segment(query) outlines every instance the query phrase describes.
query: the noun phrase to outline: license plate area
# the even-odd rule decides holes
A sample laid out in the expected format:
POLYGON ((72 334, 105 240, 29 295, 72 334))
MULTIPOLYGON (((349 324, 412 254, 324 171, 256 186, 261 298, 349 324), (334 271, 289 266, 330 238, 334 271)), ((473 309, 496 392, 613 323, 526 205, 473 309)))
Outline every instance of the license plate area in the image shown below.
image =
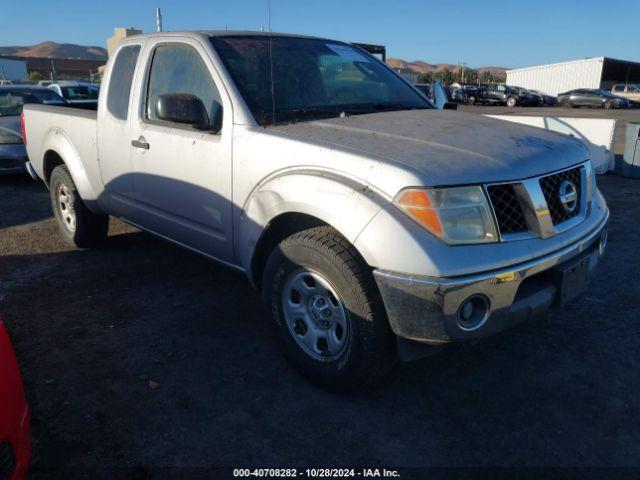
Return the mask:
POLYGON ((577 258, 563 264, 555 268, 555 273, 559 290, 558 299, 558 303, 562 305, 574 299, 582 293, 586 288, 588 282, 590 269, 590 263, 591 255, 582 255, 577 258))

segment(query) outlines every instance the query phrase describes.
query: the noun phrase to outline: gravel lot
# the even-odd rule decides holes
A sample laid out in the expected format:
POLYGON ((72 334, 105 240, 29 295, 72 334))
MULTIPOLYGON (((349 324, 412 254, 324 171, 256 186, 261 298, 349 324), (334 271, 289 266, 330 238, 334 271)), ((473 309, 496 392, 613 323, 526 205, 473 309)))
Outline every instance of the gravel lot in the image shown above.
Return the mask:
MULTIPOLYGON (((608 176, 598 180, 612 210, 609 249, 587 294, 560 311, 481 343, 453 347, 434 357, 400 367, 389 387, 367 395, 343 397, 319 391, 296 374, 281 357, 263 314, 260 299, 241 275, 112 220, 108 245, 93 251, 72 250, 62 243, 50 212, 48 194, 42 185, 23 177, 0 177, 0 196, 4 208, 0 218, 0 306, 19 359, 32 412, 33 478, 157 478, 158 467, 330 466, 507 466, 640 467, 640 260, 640 181, 608 176)), ((180 476, 208 475, 207 470, 173 470, 180 476)))

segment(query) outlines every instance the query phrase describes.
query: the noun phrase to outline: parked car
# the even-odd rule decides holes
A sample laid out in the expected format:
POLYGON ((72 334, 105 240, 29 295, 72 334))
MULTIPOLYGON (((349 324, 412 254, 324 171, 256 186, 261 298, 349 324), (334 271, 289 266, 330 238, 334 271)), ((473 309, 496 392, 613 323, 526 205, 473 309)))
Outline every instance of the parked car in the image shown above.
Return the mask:
POLYGON ((7 333, 1 318, 0 321, 0 480, 25 480, 30 458, 30 434, 29 411, 17 362, 7 333))
POLYGON ((97 108, 97 104, 99 93, 99 91, 96 86, 88 83, 72 81, 61 81, 63 82, 54 83, 46 87, 54 91, 70 103, 78 107, 92 109, 97 108))
POLYGON ((530 92, 539 96, 542 98, 542 105, 552 106, 557 104, 557 99, 555 96, 549 95, 545 93, 538 90, 530 90, 530 92))
POLYGON ((27 103, 66 104, 64 100, 55 93, 45 88, 20 85, 18 86, 0 86, 0 174, 7 174, 24 172, 27 155, 22 136, 20 122, 23 105, 27 103))
POLYGON ((616 96, 625 98, 631 102, 636 103, 640 103, 640 85, 632 84, 619 84, 612 87, 611 93, 616 96))
POLYGON ((468 103, 468 98, 467 93, 464 89, 460 88, 451 88, 451 100, 457 103, 461 103, 465 104, 468 103))
POLYGON ((583 107, 594 107, 607 109, 624 108, 629 107, 629 100, 612 95, 610 92, 600 89, 577 89, 568 92, 562 93, 558 95, 558 101, 564 108, 583 107))
POLYGON ((544 100, 543 95, 540 94, 531 90, 526 89, 522 87, 515 87, 519 90, 523 92, 534 99, 531 104, 533 106, 543 106, 544 104, 544 100))
POLYGON ((308 378, 331 390, 356 389, 384 382, 396 361, 449 342, 472 341, 491 335, 579 296, 605 248, 608 210, 583 143, 569 136, 473 114, 434 109, 431 103, 378 59, 349 44, 326 39, 275 34, 222 31, 156 33, 123 39, 107 63, 97 112, 33 105, 24 107, 27 148, 34 172, 50 189, 52 208, 62 236, 71 246, 90 247, 106 240, 110 215, 243 272, 261 292, 287 359, 308 378))
POLYGON ((504 105, 509 107, 522 106, 529 106, 538 104, 538 98, 524 89, 524 88, 509 86, 502 84, 493 83, 482 85, 478 90, 478 101, 483 104, 504 105))
POLYGON ((528 106, 539 106, 543 104, 543 100, 541 96, 532 92, 525 88, 516 86, 508 87, 513 90, 517 95, 517 105, 528 106))

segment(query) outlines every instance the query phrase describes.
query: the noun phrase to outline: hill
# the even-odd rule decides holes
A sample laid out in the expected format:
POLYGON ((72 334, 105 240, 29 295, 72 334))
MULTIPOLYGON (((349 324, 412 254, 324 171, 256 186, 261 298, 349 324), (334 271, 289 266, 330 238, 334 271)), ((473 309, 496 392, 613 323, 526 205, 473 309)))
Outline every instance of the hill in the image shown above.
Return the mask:
POLYGON ((26 57, 38 57, 64 59, 103 60, 107 60, 107 52, 105 48, 94 46, 85 46, 74 44, 61 44, 48 41, 30 46, 12 46, 0 47, 0 56, 4 55, 8 55, 26 57))
MULTIPOLYGON (((409 62, 401 59, 389 58, 387 60, 387 64, 393 68, 404 68, 412 70, 419 73, 441 72, 445 70, 449 70, 455 73, 460 70, 460 66, 453 64, 432 64, 422 61, 415 61, 409 62)), ((483 67, 472 68, 480 73, 489 72, 495 75, 504 74, 508 68, 504 67, 488 66, 483 67)))

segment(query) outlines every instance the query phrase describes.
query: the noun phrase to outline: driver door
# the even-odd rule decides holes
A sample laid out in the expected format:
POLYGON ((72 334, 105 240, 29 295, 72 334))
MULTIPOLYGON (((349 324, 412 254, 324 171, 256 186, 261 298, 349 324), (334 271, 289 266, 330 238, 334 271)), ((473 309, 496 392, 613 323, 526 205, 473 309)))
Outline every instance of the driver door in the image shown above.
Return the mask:
POLYGON ((225 262, 233 263, 231 178, 232 170, 232 124, 231 105, 209 56, 202 46, 194 40, 176 38, 170 42, 159 40, 148 45, 149 54, 144 85, 138 100, 139 110, 136 120, 132 122, 130 136, 131 159, 137 208, 135 222, 144 228, 192 249, 225 262), (198 130, 192 126, 165 119, 158 109, 158 99, 165 94, 187 94, 200 98, 211 119, 220 111, 223 118, 221 129, 217 132, 198 130))

